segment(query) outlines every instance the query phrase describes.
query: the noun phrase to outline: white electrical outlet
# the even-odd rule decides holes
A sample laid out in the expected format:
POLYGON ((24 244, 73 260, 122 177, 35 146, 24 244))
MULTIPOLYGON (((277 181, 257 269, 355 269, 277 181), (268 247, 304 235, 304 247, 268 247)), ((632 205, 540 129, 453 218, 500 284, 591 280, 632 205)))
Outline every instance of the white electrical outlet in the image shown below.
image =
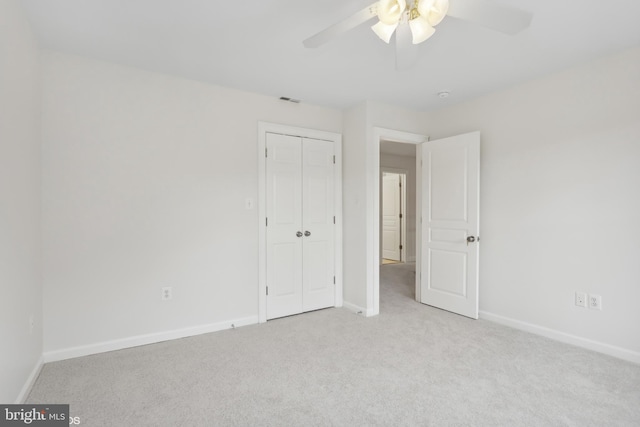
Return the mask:
POLYGON ((172 287, 163 287, 162 290, 162 300, 168 300, 172 299, 172 287))
POLYGON ((602 310, 602 298, 600 295, 596 295, 590 294, 588 297, 588 304, 589 308, 593 309, 602 310))
POLYGON ((575 305, 577 306, 586 308, 587 306, 587 294, 583 292, 576 292, 575 295, 575 305))

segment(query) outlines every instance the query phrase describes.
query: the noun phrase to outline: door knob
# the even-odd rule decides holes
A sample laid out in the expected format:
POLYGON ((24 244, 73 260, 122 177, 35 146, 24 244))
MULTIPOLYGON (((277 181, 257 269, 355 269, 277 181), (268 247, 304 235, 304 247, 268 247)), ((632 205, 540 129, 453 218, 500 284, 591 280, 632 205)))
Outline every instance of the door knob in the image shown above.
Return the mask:
POLYGON ((305 231, 304 235, 307 237, 311 235, 310 231, 305 231))
POLYGON ((297 231, 299 232, 296 232, 296 236, 298 237, 302 237, 303 233, 301 231, 297 231))
POLYGON ((466 240, 467 242, 467 246, 470 243, 476 242, 476 237, 474 236, 468 236, 466 240))

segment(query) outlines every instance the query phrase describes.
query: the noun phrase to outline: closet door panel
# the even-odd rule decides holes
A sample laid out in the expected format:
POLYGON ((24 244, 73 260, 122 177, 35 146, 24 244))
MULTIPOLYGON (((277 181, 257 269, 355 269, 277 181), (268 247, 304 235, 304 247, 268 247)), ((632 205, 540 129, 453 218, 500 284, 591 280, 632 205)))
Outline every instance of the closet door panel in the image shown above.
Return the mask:
POLYGON ((301 164, 302 152, 300 138, 275 134, 267 134, 266 186, 266 205, 267 217, 266 240, 267 286, 267 318, 272 319, 302 312, 303 293, 302 288, 302 249, 303 237, 296 234, 302 231, 302 193, 301 164))
POLYGON ((303 247, 303 311, 307 311, 330 307, 335 305, 334 263, 334 199, 333 166, 333 146, 332 142, 304 138, 302 145, 302 213, 304 234, 303 247))

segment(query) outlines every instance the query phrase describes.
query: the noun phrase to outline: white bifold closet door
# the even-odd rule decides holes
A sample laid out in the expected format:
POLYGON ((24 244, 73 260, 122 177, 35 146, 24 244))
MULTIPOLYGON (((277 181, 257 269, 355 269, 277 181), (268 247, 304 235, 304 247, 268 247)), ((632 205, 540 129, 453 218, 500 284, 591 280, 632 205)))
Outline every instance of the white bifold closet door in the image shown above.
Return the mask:
POLYGON ((267 319, 271 319, 334 306, 335 302, 334 235, 334 172, 333 142, 269 133, 266 138, 266 209, 267 213, 266 242, 267 296, 267 319))

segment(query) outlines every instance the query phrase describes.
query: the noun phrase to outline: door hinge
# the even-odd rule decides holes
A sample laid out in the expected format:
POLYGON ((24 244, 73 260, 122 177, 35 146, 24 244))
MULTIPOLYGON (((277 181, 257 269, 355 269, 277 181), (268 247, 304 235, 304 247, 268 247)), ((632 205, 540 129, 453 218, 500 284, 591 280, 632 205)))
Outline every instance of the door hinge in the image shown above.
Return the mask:
POLYGON ((333 216, 333 224, 336 224, 336 218, 337 217, 333 216))
POLYGON ((399 187, 402 187, 402 183, 401 180, 399 183, 399 187))
POLYGON ((265 158, 269 157, 268 156, 268 148, 265 147, 265 158))
POLYGON ((266 294, 268 297, 269 294, 268 289, 268 285, 266 288, 266 294))
POLYGON ((399 248, 401 251, 403 249, 403 245, 400 245, 399 248))
POLYGON ((337 163, 336 162, 336 157, 337 156, 333 155, 333 164, 337 163))
POLYGON ((403 214, 401 212, 399 215, 400 220, 401 219, 403 218, 403 214))
POLYGON ((336 282, 336 278, 337 277, 333 276, 333 283, 335 286, 336 282))
POLYGON ((265 220, 265 226, 268 226, 268 217, 266 217, 265 220))

